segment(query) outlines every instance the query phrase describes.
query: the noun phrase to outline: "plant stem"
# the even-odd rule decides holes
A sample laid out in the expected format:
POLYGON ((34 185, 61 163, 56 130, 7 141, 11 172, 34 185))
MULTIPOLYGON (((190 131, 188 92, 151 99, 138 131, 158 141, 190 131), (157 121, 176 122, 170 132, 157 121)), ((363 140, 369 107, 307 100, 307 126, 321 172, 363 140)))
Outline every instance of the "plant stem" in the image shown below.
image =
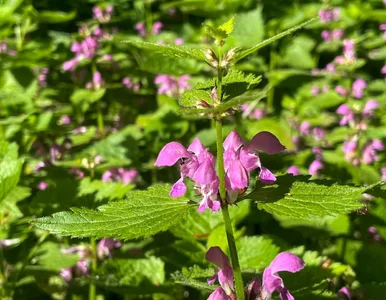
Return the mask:
POLYGON ((102 137, 104 136, 104 125, 103 116, 101 108, 101 100, 100 98, 97 102, 97 122, 99 131, 102 137))
MULTIPOLYGON (((245 300, 244 291, 244 287, 238 256, 232 225, 228 209, 228 205, 226 199, 225 172, 224 166, 223 151, 222 121, 220 118, 216 120, 216 135, 217 157, 217 166, 220 184, 219 189, 222 205, 222 212, 224 220, 228 245, 230 252, 232 265, 234 273, 235 284, 236 288, 236 296, 238 300, 245 300)), ((220 104, 222 100, 222 82, 223 70, 219 65, 218 69, 217 86, 217 104, 220 104)), ((219 51, 219 62, 221 62, 222 58, 221 48, 219 51)))
POLYGON ((241 270, 238 257, 238 254, 235 242, 232 225, 227 205, 222 207, 222 213, 224 220, 228 245, 230 252, 233 270, 236 289, 236 295, 238 300, 245 300, 244 293, 244 287, 241 270))
MULTIPOLYGON (((91 271, 91 275, 95 275, 96 270, 97 268, 96 247, 96 242, 94 237, 90 238, 90 243, 92 250, 92 256, 91 271)), ((96 298, 96 287, 94 283, 90 283, 89 290, 89 300, 95 300, 96 298)))

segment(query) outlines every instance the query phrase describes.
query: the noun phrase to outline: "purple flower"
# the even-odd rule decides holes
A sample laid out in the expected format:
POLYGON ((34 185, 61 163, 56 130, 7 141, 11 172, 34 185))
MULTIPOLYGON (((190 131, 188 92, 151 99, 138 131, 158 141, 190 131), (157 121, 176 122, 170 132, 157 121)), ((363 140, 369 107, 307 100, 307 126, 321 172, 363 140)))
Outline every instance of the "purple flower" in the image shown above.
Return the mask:
POLYGON ((321 34, 321 37, 325 40, 323 41, 327 42, 331 40, 331 36, 330 31, 326 30, 323 30, 321 34))
POLYGON ((363 89, 367 86, 366 82, 362 79, 358 79, 354 81, 352 85, 352 95, 356 98, 361 99, 363 96, 363 89))
POLYGON ((299 130, 300 134, 305 135, 309 135, 311 131, 311 126, 310 122, 306 121, 303 121, 300 125, 299 130))
POLYGON ((370 164, 374 162, 379 160, 379 158, 377 154, 377 151, 381 151, 384 150, 384 146, 381 140, 372 140, 365 146, 362 155, 362 160, 361 158, 362 163, 366 164, 370 164))
POLYGON ((351 294, 350 290, 346 287, 342 287, 338 292, 337 295, 339 299, 344 300, 351 300, 351 294))
POLYGON ((363 110, 363 115, 367 116, 371 116, 373 114, 373 110, 377 109, 379 107, 379 103, 375 100, 373 99, 371 99, 367 101, 363 110))
POLYGON ((46 165, 47 164, 43 161, 38 162, 35 166, 34 169, 36 172, 40 170, 40 169, 45 167, 46 165))
POLYGON ((381 172, 382 176, 381 180, 384 181, 386 181, 386 167, 382 167, 384 168, 381 168, 381 172))
POLYGON ((143 23, 138 23, 135 25, 135 29, 138 31, 139 35, 143 37, 146 36, 146 31, 145 27, 143 23))
POLYGON ((343 96, 347 96, 348 92, 343 86, 339 85, 335 87, 335 91, 339 94, 343 96))
POLYGON ((317 175, 320 169, 322 169, 324 166, 322 162, 319 160, 317 159, 313 161, 309 167, 308 172, 311 175, 317 175))
POLYGON ((381 70, 382 75, 383 74, 386 74, 386 65, 384 65, 381 70))
POLYGON ((188 82, 189 78, 190 80, 190 75, 184 75, 178 78, 175 78, 171 76, 162 74, 156 77, 154 83, 158 85, 160 85, 157 92, 159 94, 165 94, 169 96, 178 96, 182 94, 185 90, 190 89, 191 89, 191 85, 188 82))
POLYGON ((345 141, 343 145, 342 149, 345 154, 345 159, 349 161, 354 163, 354 166, 356 161, 355 159, 357 146, 357 141, 356 139, 352 139, 354 140, 345 141))
POLYGON ((49 186, 47 182, 43 181, 41 181, 37 186, 38 189, 41 190, 46 190, 49 186))
POLYGON ((295 166, 291 166, 287 169, 287 173, 290 174, 291 174, 295 176, 300 175, 300 173, 299 169, 295 166))
POLYGON ((111 238, 107 238, 103 239, 98 243, 97 252, 99 258, 107 257, 111 257, 112 255, 112 249, 116 248, 120 248, 122 244, 119 242, 111 238))
POLYGON ((202 144, 198 138, 195 138, 191 145, 186 149, 184 146, 177 142, 171 142, 165 145, 161 150, 154 165, 157 166, 171 166, 179 162, 181 178, 171 187, 170 196, 175 197, 179 197, 185 194, 187 188, 183 181, 186 177, 192 179, 196 184, 198 189, 204 198, 200 203, 198 210, 200 212, 209 207, 213 212, 220 208, 220 203, 217 199, 219 180, 216 174, 214 163, 214 157, 202 144))
POLYGON ((354 120, 354 113, 352 112, 347 104, 343 104, 339 106, 336 112, 337 112, 337 114, 343 115, 343 117, 340 121, 340 126, 342 126, 346 125, 350 122, 354 120))
POLYGON ((343 42, 343 55, 347 62, 348 61, 352 61, 356 59, 355 52, 355 45, 353 40, 345 39, 343 42))
POLYGON ((339 15, 340 11, 339 8, 335 8, 331 10, 320 10, 318 14, 322 23, 329 23, 333 21, 335 21, 339 19, 339 15))
POLYGON ((220 287, 218 287, 210 294, 207 300, 233 300, 233 298, 227 295, 224 290, 220 287))
POLYGON ((343 38, 344 31, 340 29, 334 29, 331 34, 331 38, 334 40, 339 40, 342 36, 343 38))
POLYGON ((115 181, 119 181, 123 183, 124 184, 128 184, 135 183, 137 178, 138 172, 137 170, 133 169, 125 170, 127 169, 121 168, 114 168, 107 170, 102 176, 102 181, 105 182, 114 180, 115 181))
POLYGON ((174 43, 176 44, 174 45, 182 45, 184 42, 185 41, 181 38, 177 38, 174 43))
POLYGON ((66 268, 63 268, 61 269, 59 274, 64 280, 68 282, 71 281, 72 277, 72 268, 70 267, 66 268))
POLYGON ((126 88, 131 89, 133 86, 133 84, 130 78, 129 77, 125 77, 124 79, 123 77, 122 83, 126 88))
MULTIPOLYGON (((221 249, 220 247, 216 246, 210 248, 207 252, 205 257, 207 261, 211 262, 220 268, 216 272, 214 276, 208 279, 208 284, 213 284, 217 279, 220 284, 222 289, 228 296, 232 294, 234 289, 233 279, 233 271, 229 259, 226 255, 221 249)), ((211 293, 213 293, 221 294, 219 291, 211 293)), ((218 299, 211 295, 214 298, 209 299, 218 299)), ((222 298, 217 298, 220 299, 222 298)))
POLYGON ((90 260, 81 260, 77 262, 76 267, 76 273, 79 275, 88 275, 89 271, 90 260))
POLYGON ((263 276, 262 287, 262 291, 263 299, 269 299, 272 293, 276 291, 280 293, 280 298, 283 300, 289 300, 294 299, 290 293, 285 287, 282 279, 278 274, 278 272, 285 271, 293 273, 297 272, 304 268, 305 264, 300 258, 295 255, 287 252, 283 252, 278 254, 275 258, 270 264, 264 271, 263 276))
POLYGON ((312 131, 313 135, 315 141, 320 141, 324 139, 325 135, 325 130, 319 127, 314 127, 312 131))
POLYGON ((158 35, 163 27, 164 26, 163 23, 162 23, 158 21, 153 24, 152 33, 154 35, 158 35))
POLYGON ((261 150, 271 155, 284 150, 285 148, 273 134, 264 131, 255 135, 247 145, 243 146, 243 141, 236 131, 232 130, 225 140, 223 145, 224 147, 224 163, 226 174, 226 178, 227 188, 231 190, 235 190, 247 188, 249 183, 249 172, 257 168, 260 168, 259 178, 262 183, 266 184, 270 184, 276 181, 276 177, 267 169, 262 166, 256 150, 261 150))
POLYGON ((83 171, 79 168, 72 168, 69 170, 69 174, 73 174, 77 176, 78 179, 84 178, 85 175, 83 171))
POLYGON ((71 118, 67 115, 62 115, 59 121, 60 126, 61 125, 67 125, 71 123, 71 118))
POLYGON ((311 89, 311 95, 314 96, 318 95, 319 93, 319 87, 317 85, 313 85, 311 89))

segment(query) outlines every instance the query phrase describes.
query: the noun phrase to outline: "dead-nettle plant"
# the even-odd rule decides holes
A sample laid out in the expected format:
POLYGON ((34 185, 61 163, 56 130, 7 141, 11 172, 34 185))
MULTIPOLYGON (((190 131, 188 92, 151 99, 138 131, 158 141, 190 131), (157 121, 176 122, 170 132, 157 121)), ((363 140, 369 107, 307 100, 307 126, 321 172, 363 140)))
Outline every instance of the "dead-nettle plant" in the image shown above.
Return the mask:
MULTIPOLYGON (((216 155, 212 154, 197 137, 187 148, 178 142, 172 141, 163 147, 154 163, 155 167, 179 165, 180 177, 172 186, 168 184, 151 186, 145 191, 131 191, 124 200, 111 202, 94 210, 83 208, 73 208, 71 212, 61 212, 32 221, 36 226, 57 235, 77 237, 108 238, 123 240, 140 238, 156 234, 184 221, 189 214, 201 213, 207 209, 215 213, 221 211, 227 240, 230 258, 218 247, 212 247, 207 251, 206 259, 218 267, 213 277, 208 279, 209 286, 203 288, 212 292, 208 299, 270 299, 273 292, 279 292, 281 299, 294 299, 277 273, 282 271, 297 272, 304 268, 305 264, 302 259, 289 252, 279 253, 264 270, 261 282, 256 275, 250 283, 244 285, 229 207, 248 200, 257 203, 259 209, 278 216, 310 220, 314 218, 349 213, 362 207, 358 200, 366 188, 338 184, 337 182, 322 180, 309 180, 309 176, 275 175, 265 167, 259 156, 258 151, 273 155, 286 149, 276 136, 266 131, 257 132, 248 143, 233 129, 224 140, 223 133, 223 124, 228 116, 237 112, 242 104, 249 100, 253 101, 263 98, 268 88, 261 90, 255 89, 261 78, 237 70, 236 65, 238 61, 252 54, 261 48, 309 24, 313 19, 281 33, 247 49, 235 48, 229 49, 227 42, 228 36, 233 32, 234 18, 216 28, 206 27, 207 32, 214 40, 213 49, 200 49, 181 46, 154 44, 135 40, 125 41, 136 51, 144 51, 149 55, 176 60, 192 59, 210 66, 216 74, 215 78, 204 83, 199 83, 190 90, 184 92, 179 101, 182 115, 194 115, 199 118, 211 118, 215 124, 216 136, 216 155), (202 198, 198 201, 193 201, 187 192, 189 179, 194 182, 194 188, 202 198), (251 186, 251 170, 258 170, 258 180, 251 186), (217 279, 221 286, 212 287, 217 279), (190 211, 193 207, 197 212, 190 211)), ((176 282, 189 285, 187 277, 182 281, 175 275, 176 282)), ((201 288, 207 283, 196 283, 191 286, 201 288)))

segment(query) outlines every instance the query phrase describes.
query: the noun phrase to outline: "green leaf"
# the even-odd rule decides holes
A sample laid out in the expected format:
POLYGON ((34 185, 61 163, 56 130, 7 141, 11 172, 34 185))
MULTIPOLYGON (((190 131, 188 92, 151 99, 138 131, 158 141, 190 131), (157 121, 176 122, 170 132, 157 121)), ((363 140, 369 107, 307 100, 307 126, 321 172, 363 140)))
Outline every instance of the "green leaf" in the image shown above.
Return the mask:
POLYGON ((317 216, 331 216, 350 213, 363 207, 363 204, 359 202, 361 195, 367 189, 353 186, 341 185, 336 182, 324 180, 318 180, 308 181, 309 176, 294 176, 287 174, 288 175, 278 176, 277 181, 271 185, 264 185, 257 181, 255 190, 245 197, 256 201, 259 208, 276 215, 304 219, 311 219, 317 216))
POLYGON ((44 23, 49 23, 54 24, 58 23, 67 22, 75 18, 76 14, 76 11, 67 12, 57 11, 39 11, 38 20, 39 22, 44 23))
POLYGON ((61 248, 59 244, 52 242, 46 242, 39 247, 36 256, 37 263, 45 267, 46 269, 58 272, 63 268, 74 266, 78 262, 79 258, 77 254, 65 254, 61 252, 61 248))
POLYGON ((163 231, 180 222, 187 216, 189 210, 193 205, 188 203, 188 199, 184 197, 176 198, 169 197, 170 185, 158 185, 150 188, 146 191, 137 191, 129 193, 127 199, 110 203, 100 207, 96 210, 92 210, 84 208, 72 208, 72 212, 62 212, 56 213, 49 217, 45 217, 32 221, 34 225, 42 229, 47 230, 53 234, 76 237, 92 237, 103 238, 110 237, 120 239, 132 239, 152 235, 158 232, 163 231))
POLYGON ((262 7, 258 7, 260 8, 243 13, 236 14, 234 30, 227 40, 226 44, 232 47, 241 47, 243 48, 252 47, 263 40, 264 34, 264 26, 262 14, 262 7))
POLYGON ((141 50, 145 50, 153 54, 157 54, 162 57, 164 56, 176 59, 193 59, 199 61, 205 62, 205 56, 203 50, 184 46, 166 45, 156 44, 142 41, 138 40, 127 40, 121 42, 127 43, 131 46, 141 50))
POLYGON ((93 90, 85 89, 77 89, 71 96, 70 98, 72 103, 73 103, 78 106, 80 106, 83 112, 87 111, 90 105, 101 99, 104 95, 106 91, 106 89, 93 90))
POLYGON ((216 28, 214 28, 210 26, 205 26, 206 32, 215 39, 220 40, 226 39, 228 36, 228 35, 232 33, 234 26, 234 15, 230 20, 225 23, 221 25, 216 28))
POLYGON ((214 108, 197 109, 195 108, 181 108, 181 112, 188 115, 205 115, 210 117, 214 115, 222 114, 238 107, 247 102, 253 101, 257 101, 266 97, 267 89, 262 90, 254 92, 247 96, 241 95, 230 100, 222 103, 214 108))
MULTIPOLYGON (((237 106, 233 101, 231 105, 225 103, 228 101, 243 94, 253 86, 259 84, 262 76, 256 77, 252 74, 246 74, 241 71, 231 69, 224 77, 222 83, 223 93, 223 103, 216 107, 215 111, 223 112, 228 109, 237 106), (225 109, 224 110, 224 105, 229 108, 225 109)), ((211 96, 211 91, 216 85, 215 80, 210 80, 205 83, 197 83, 192 90, 185 91, 179 101, 180 105, 187 108, 198 107, 202 107, 201 101, 204 101, 211 106, 215 105, 211 96)), ((208 113, 214 113, 214 110, 204 110, 208 113)), ((240 103, 240 100, 236 101, 240 103)))
POLYGON ((237 242, 237 248, 239 253, 240 261, 240 265, 242 270, 248 270, 253 269, 253 271, 261 271, 270 264, 279 252, 280 248, 274 244, 272 240, 268 238, 261 236, 255 236, 251 237, 244 237, 240 238, 237 242))
POLYGON ((309 24, 319 18, 316 17, 309 20, 291 28, 272 37, 259 43, 251 48, 240 51, 235 55, 235 62, 249 55, 266 46, 278 40, 287 35, 291 34, 309 24))
POLYGON ((0 202, 6 197, 8 193, 12 191, 16 186, 19 180, 23 162, 23 159, 18 159, 18 146, 14 143, 9 144, 5 141, 0 141, 0 202))
POLYGON ((202 279, 213 276, 214 272, 212 269, 202 269, 197 266, 194 266, 189 268, 183 268, 181 272, 179 270, 171 275, 173 280, 177 283, 195 288, 202 291, 211 292, 215 289, 215 285, 210 285, 202 279), (198 281, 197 278, 201 278, 203 281, 198 281))
POLYGON ((91 181, 90 177, 84 178, 80 181, 78 197, 94 194, 95 192, 95 200, 100 201, 106 199, 112 200, 121 199, 127 194, 127 192, 133 189, 135 185, 129 185, 117 182, 103 182, 100 180, 95 180, 91 181))

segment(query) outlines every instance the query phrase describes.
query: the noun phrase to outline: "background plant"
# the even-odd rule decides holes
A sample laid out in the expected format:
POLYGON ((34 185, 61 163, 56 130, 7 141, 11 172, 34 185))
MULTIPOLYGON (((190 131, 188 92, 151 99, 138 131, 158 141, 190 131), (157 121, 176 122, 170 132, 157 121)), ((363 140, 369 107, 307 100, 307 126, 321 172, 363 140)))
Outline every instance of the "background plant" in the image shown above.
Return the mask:
MULTIPOLYGON (((226 232, 233 231, 245 286, 261 274, 279 252, 292 252, 304 260, 307 266, 299 273, 282 276, 286 286, 297 299, 335 298, 342 287, 349 288, 352 299, 383 299, 385 284, 385 202, 381 179, 385 178, 383 147, 384 133, 384 28, 385 8, 382 1, 301 1, 294 4, 263 3, 252 1, 118 1, 105 2, 85 1, 70 3, 31 1, 0 1, 0 165, 0 240, 0 296, 6 298, 24 299, 103 298, 205 299, 216 287, 205 282, 213 273, 213 268, 205 259, 205 252, 214 245, 229 252, 226 232), (260 130, 274 133, 288 150, 272 156, 261 153, 260 159, 278 178, 273 186, 253 181, 259 170, 252 173, 249 187, 229 209, 231 223, 224 222, 220 212, 195 212, 199 199, 191 187, 185 196, 176 199, 169 196, 170 186, 178 177, 174 168, 159 169, 153 166, 159 152, 165 144, 175 140, 186 146, 196 137, 218 157, 222 157, 222 140, 235 128, 247 142, 260 130), (284 31, 318 15, 320 19, 299 30, 284 31), (38 228, 48 229, 54 236, 38 228), (278 34, 280 39, 269 39, 278 34)), ((220 186, 220 194, 225 200, 224 187, 220 186)))

